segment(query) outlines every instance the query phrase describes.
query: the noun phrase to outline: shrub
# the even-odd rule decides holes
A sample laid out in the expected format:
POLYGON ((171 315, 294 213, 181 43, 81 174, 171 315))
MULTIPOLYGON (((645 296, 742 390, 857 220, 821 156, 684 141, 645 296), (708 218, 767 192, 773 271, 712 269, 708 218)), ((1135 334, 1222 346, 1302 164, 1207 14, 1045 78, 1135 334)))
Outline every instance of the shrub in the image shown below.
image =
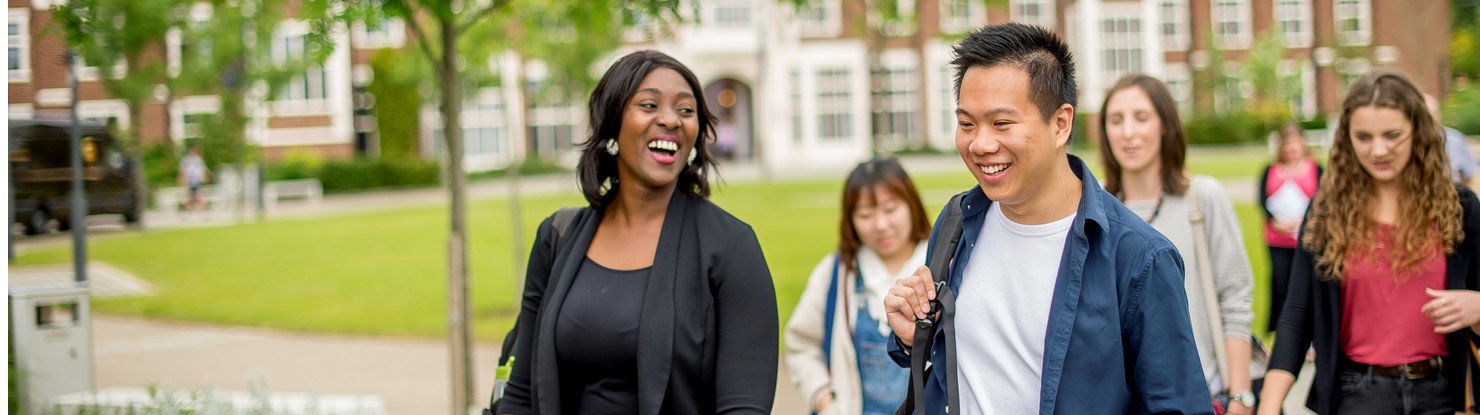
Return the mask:
POLYGON ((1457 90, 1448 96, 1443 104, 1442 115, 1443 123, 1468 135, 1480 135, 1480 86, 1472 86, 1466 89, 1457 90))
POLYGON ((1189 142, 1193 144, 1223 144, 1261 142, 1280 124, 1280 120, 1265 120, 1246 111, 1235 111, 1226 113, 1195 115, 1185 121, 1184 127, 1187 132, 1189 142))
POLYGON ((325 162, 315 153, 298 150, 293 150, 288 153, 277 163, 266 167, 266 180, 272 181, 279 180, 292 180, 314 178, 320 177, 320 172, 325 162))
POLYGON ((366 160, 360 159, 344 161, 331 161, 323 164, 319 176, 325 192, 335 192, 392 187, 428 186, 437 184, 439 180, 439 164, 405 158, 387 158, 378 160, 366 160))
POLYGON ((173 142, 163 142, 145 146, 142 157, 144 165, 146 177, 150 186, 155 188, 176 186, 178 182, 178 174, 180 155, 173 142))

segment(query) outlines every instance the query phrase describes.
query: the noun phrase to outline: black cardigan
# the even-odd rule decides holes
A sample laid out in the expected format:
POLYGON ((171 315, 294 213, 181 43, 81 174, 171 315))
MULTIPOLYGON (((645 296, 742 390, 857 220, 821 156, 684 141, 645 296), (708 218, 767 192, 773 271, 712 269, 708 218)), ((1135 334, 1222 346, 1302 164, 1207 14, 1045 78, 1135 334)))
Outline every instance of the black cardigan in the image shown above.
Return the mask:
MULTIPOLYGON (((1349 362, 1340 343, 1339 331, 1342 317, 1342 291, 1339 283, 1317 278, 1314 257, 1302 242, 1294 257, 1287 299, 1278 325, 1277 336, 1269 367, 1298 374, 1303 364, 1306 351, 1314 341, 1316 370, 1314 382, 1305 405, 1318 414, 1336 415, 1341 399, 1339 375, 1342 364, 1349 362)), ((1467 188, 1459 186, 1464 238, 1447 257, 1446 289, 1480 290, 1480 200, 1467 188)), ((1448 390, 1457 411, 1463 407, 1465 382, 1457 381, 1466 377, 1466 368, 1474 364, 1469 348, 1469 339, 1480 338, 1467 328, 1447 335, 1448 353, 1441 373, 1448 380, 1448 390)))
MULTIPOLYGON (((778 365, 778 316, 773 282, 753 228, 703 198, 676 191, 668 206, 643 303, 638 344, 638 402, 640 415, 664 414, 770 413, 775 395, 778 365)), ((556 248, 553 225, 548 217, 540 226, 530 256, 515 348, 516 359, 500 412, 514 414, 560 414, 562 402, 554 340, 556 317, 601 220, 601 211, 585 207, 571 224, 567 235, 556 248)))

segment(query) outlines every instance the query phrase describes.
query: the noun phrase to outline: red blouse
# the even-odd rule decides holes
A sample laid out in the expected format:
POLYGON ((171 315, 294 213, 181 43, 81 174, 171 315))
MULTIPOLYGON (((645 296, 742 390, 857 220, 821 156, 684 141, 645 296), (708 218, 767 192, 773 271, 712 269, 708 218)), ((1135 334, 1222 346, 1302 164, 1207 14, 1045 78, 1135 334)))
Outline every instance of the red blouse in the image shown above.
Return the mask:
POLYGON ((1430 298, 1424 289, 1445 290, 1447 265, 1437 240, 1432 246, 1432 253, 1418 263, 1415 268, 1394 275, 1391 268, 1392 225, 1378 224, 1372 243, 1376 249, 1368 249, 1371 245, 1351 251, 1360 255, 1347 255, 1344 266, 1346 281, 1342 291, 1343 311, 1340 336, 1344 351, 1352 361, 1369 365, 1394 366, 1448 354, 1444 335, 1434 332, 1435 325, 1420 309, 1430 298))

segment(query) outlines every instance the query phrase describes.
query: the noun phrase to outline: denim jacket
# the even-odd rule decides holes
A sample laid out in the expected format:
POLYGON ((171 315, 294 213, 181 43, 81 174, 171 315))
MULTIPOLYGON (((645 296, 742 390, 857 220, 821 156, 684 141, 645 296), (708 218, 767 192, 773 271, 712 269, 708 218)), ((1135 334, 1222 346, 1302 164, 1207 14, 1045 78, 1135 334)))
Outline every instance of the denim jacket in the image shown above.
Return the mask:
MULTIPOLYGON (((1083 194, 1068 237, 1053 293, 1042 367, 1040 414, 1212 414, 1210 393, 1204 379, 1190 324, 1181 255, 1169 241, 1101 188, 1082 160, 1070 154, 1067 161, 1081 181, 1083 194)), ((977 185, 962 198, 963 232, 949 271, 949 287, 958 290, 991 202, 977 185)), ((930 361, 933 368, 926 380, 924 400, 919 403, 926 414, 946 414, 946 373, 957 368, 945 361, 946 338, 942 324, 936 326, 930 361)), ((891 343, 890 354, 897 364, 908 367, 911 359, 896 337, 891 343)), ((932 233, 940 232, 938 220, 932 233)))

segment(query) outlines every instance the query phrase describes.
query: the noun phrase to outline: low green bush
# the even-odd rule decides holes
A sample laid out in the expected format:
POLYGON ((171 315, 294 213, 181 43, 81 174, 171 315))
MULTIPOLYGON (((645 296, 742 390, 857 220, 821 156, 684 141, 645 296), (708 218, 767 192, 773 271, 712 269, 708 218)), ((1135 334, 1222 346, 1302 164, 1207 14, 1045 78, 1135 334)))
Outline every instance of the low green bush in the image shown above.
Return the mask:
POLYGON ((325 192, 336 192, 393 187, 431 186, 439 182, 439 165, 434 163, 411 159, 393 158, 395 159, 330 161, 323 164, 318 177, 322 183, 325 192))
POLYGON ((1186 119, 1184 125, 1190 144, 1229 144, 1261 142, 1265 140, 1269 133, 1280 125, 1281 120, 1266 120, 1245 111, 1236 111, 1232 112, 1204 115, 1196 115, 1186 119))
POLYGON ((318 178, 324 162, 317 154, 305 151, 291 151, 279 162, 266 167, 265 179, 270 181, 283 180, 293 180, 313 178, 318 178))
POLYGON ((1443 104, 1442 115, 1442 120, 1445 125, 1452 127, 1468 135, 1480 135, 1480 86, 1472 86, 1466 89, 1457 90, 1449 95, 1443 104))
POLYGON ((176 186, 178 182, 178 173, 180 157, 180 152, 172 142, 163 142, 155 144, 146 145, 143 149, 142 159, 146 177, 150 186, 154 188, 176 186))

